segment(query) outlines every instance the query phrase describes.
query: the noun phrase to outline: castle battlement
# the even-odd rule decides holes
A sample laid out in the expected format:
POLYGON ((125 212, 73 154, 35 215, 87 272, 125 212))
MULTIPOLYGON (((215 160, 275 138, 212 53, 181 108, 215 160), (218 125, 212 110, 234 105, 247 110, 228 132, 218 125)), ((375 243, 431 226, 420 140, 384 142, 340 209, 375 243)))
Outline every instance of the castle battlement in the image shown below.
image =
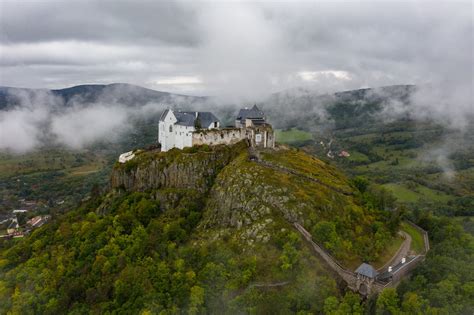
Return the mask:
POLYGON ((252 147, 273 148, 275 145, 274 131, 271 125, 267 123, 263 112, 255 105, 250 109, 245 108, 240 110, 235 121, 235 127, 227 128, 220 128, 220 122, 211 112, 195 112, 173 111, 168 109, 161 115, 158 130, 158 141, 161 145, 163 151, 167 151, 172 148, 179 148, 190 147, 196 145, 217 145, 222 144, 231 145, 243 140, 247 140, 252 147))

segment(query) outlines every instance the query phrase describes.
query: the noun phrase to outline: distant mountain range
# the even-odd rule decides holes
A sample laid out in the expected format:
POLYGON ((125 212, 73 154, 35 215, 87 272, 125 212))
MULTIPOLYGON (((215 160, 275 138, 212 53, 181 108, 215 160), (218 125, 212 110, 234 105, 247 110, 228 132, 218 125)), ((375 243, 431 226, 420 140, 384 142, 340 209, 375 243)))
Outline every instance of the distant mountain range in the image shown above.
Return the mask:
MULTIPOLYGON (((381 112, 387 104, 391 104, 395 101, 400 104, 409 105, 411 93, 417 89, 414 85, 395 85, 383 87, 353 90, 321 95, 310 89, 297 88, 272 94, 258 104, 265 112, 269 121, 277 128, 297 127, 301 129, 310 130, 318 129, 355 127, 359 125, 377 121, 377 113, 381 112)), ((221 119, 224 125, 232 124, 238 107, 254 105, 252 104, 227 104, 219 103, 214 97, 201 97, 175 94, 167 92, 157 91, 129 84, 115 83, 107 85, 81 85, 63 89, 34 89, 7 87, 0 87, 0 110, 12 108, 22 104, 34 104, 41 103, 54 104, 66 107, 78 105, 85 106, 98 103, 107 104, 119 104, 131 107, 138 107, 152 103, 163 109, 170 107, 188 110, 211 110, 221 119)))
POLYGON ((58 97, 67 107, 76 103, 86 104, 102 102, 105 103, 119 103, 134 106, 144 105, 151 102, 162 103, 185 103, 187 104, 206 101, 205 97, 188 96, 153 90, 134 85, 121 83, 115 83, 107 85, 80 85, 62 89, 55 89, 51 90, 45 89, 35 89, 8 87, 0 87, 0 110, 19 105, 26 99, 34 100, 39 94, 43 93, 48 94, 54 97, 58 97))

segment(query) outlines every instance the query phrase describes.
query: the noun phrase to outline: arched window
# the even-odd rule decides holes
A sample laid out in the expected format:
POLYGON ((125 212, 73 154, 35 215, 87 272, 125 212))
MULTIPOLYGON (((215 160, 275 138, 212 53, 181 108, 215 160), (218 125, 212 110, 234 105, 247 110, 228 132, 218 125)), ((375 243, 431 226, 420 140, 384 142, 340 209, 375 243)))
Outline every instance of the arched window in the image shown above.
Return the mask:
POLYGON ((170 125, 169 128, 169 132, 172 132, 173 130, 172 125, 170 125))

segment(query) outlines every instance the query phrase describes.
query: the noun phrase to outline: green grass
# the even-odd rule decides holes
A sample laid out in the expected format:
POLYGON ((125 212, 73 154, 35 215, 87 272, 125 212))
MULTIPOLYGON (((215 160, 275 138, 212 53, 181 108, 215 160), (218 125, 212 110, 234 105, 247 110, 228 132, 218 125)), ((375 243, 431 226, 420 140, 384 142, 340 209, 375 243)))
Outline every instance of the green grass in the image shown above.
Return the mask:
POLYGON ((381 186, 391 191, 399 201, 404 202, 417 202, 421 199, 425 199, 430 201, 441 202, 448 202, 453 197, 442 192, 431 189, 425 186, 420 185, 416 185, 416 188, 411 189, 401 184, 393 183, 389 183, 381 186))
POLYGON ((7 154, 0 154, 0 178, 5 178, 13 176, 25 175, 35 173, 58 171, 64 171, 73 175, 78 175, 90 173, 100 170, 105 162, 104 157, 87 151, 76 151, 56 149, 37 151, 19 155, 7 154))
POLYGON ((276 141, 282 143, 289 143, 301 141, 305 141, 312 140, 313 138, 312 134, 308 132, 297 129, 295 128, 290 129, 292 130, 276 130, 276 141))
POLYGON ((356 151, 351 151, 350 153, 350 157, 349 155, 348 160, 356 162, 360 162, 364 163, 369 161, 368 156, 364 154, 356 151))
POLYGON ((411 236, 412 240, 411 246, 411 250, 418 254, 419 254, 423 253, 424 249, 424 245, 423 236, 421 232, 409 224, 405 222, 402 222, 401 226, 401 230, 407 233, 411 236))
POLYGON ((393 183, 391 183, 383 185, 383 187, 391 191, 399 201, 406 202, 416 202, 420 199, 421 195, 407 188, 402 185, 393 183))

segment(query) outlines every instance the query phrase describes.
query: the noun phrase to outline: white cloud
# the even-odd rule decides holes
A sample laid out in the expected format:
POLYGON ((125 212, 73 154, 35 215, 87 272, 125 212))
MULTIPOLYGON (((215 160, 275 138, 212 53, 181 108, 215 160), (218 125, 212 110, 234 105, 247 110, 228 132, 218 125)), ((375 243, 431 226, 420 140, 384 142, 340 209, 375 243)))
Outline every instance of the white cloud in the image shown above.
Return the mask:
POLYGON ((45 116, 46 111, 42 108, 28 109, 30 108, 20 108, 15 110, 5 111, 0 111, 0 151, 26 152, 32 149, 38 145, 39 125, 46 117, 45 116))
POLYGON ((153 84, 160 85, 181 85, 186 84, 184 85, 197 84, 203 84, 202 80, 198 77, 190 76, 179 76, 175 77, 171 77, 159 79, 153 82, 153 84))
POLYGON ((317 81, 322 77, 329 77, 336 80, 351 80, 350 74, 346 71, 334 70, 324 70, 322 71, 302 71, 298 72, 298 75, 305 81, 317 81))
POLYGON ((57 138, 58 142, 72 148, 78 149, 91 144, 99 140, 104 140, 115 141, 125 131, 130 127, 128 119, 127 109, 123 107, 115 107, 99 104, 85 108, 77 106, 59 115, 53 115, 51 122, 51 131, 57 138))

